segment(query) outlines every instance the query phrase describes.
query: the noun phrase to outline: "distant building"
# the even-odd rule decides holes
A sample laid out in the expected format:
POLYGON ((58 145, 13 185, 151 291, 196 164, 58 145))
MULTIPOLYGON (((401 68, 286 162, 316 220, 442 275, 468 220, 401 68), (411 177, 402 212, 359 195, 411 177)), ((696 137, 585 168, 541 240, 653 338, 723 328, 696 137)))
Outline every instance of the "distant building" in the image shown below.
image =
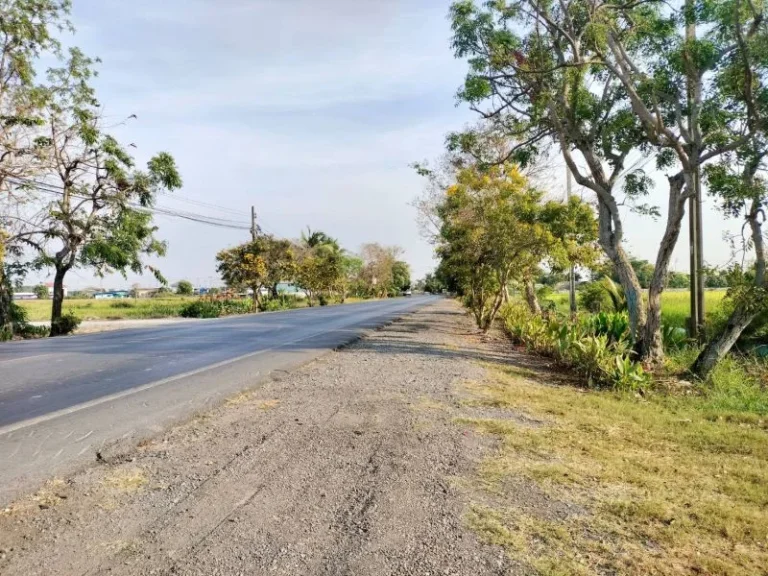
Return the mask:
POLYGON ((161 288, 134 288, 133 291, 136 298, 150 298, 156 296, 160 292, 161 288))
MULTIPOLYGON (((43 284, 48 288, 49 294, 52 298, 53 292, 54 284, 50 282, 43 284)), ((68 296, 68 289, 65 285, 63 289, 64 293, 64 297, 67 298, 68 296)))
POLYGON ((18 291, 20 292, 13 292, 13 300, 37 300, 38 296, 33 292, 18 291))
POLYGON ((129 291, 120 290, 116 291, 98 292, 93 294, 93 299, 122 299, 131 297, 129 291))

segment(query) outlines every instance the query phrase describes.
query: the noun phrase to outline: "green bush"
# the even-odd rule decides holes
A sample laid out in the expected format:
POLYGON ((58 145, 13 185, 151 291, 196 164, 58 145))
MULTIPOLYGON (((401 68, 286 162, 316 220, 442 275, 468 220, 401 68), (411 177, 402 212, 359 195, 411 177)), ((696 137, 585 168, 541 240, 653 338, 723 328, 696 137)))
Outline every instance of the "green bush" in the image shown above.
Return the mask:
POLYGON ((38 326, 24 323, 23 325, 17 326, 15 333, 18 336, 24 339, 30 339, 47 338, 50 334, 50 330, 48 326, 38 326))
POLYGON ((180 311, 181 316, 187 318, 217 318, 223 316, 245 314, 250 313, 254 311, 254 306, 251 301, 243 300, 196 300, 183 306, 180 311))
POLYGON ((12 330, 4 329, 0 332, 0 341, 5 341, 12 340, 14 337, 26 339, 44 338, 50 336, 50 329, 46 326, 36 326, 28 323, 28 314, 27 309, 12 302, 10 312, 12 326, 12 330))
POLYGON ((121 300, 110 303, 110 308, 117 309, 126 309, 135 308, 135 304, 133 302, 122 300, 121 300))
POLYGON ((650 377, 639 364, 633 361, 628 332, 628 324, 623 314, 615 314, 574 322, 557 318, 544 318, 532 315, 520 304, 508 304, 500 313, 506 332, 514 342, 521 344, 531 351, 553 358, 560 364, 568 367, 585 377, 589 386, 604 386, 624 390, 634 390, 646 388, 650 383, 650 377))
POLYGON ((613 306, 610 297, 602 285, 598 282, 591 282, 580 287, 578 298, 580 307, 592 313, 599 313, 605 311, 613 311, 613 306))
POLYGON ((180 316, 187 318, 217 318, 221 316, 223 307, 221 301, 213 301, 200 300, 189 303, 183 306, 180 312, 180 316))
POLYGON ((593 313, 606 312, 621 312, 627 310, 627 305, 625 296, 621 287, 615 283, 608 277, 605 277, 599 281, 582 285, 579 289, 579 303, 581 307, 593 313))
POLYGON ((583 328, 590 334, 596 336, 607 336, 609 343, 620 343, 629 344, 631 340, 629 321, 628 315, 622 312, 616 313, 600 312, 599 314, 584 317, 582 324, 583 328))
POLYGON ((263 300, 259 310, 268 312, 292 309, 299 307, 300 302, 298 298, 292 295, 281 294, 276 298, 272 298, 263 300))
POLYGON ((59 335, 67 335, 72 333, 77 329, 81 322, 80 318, 75 315, 73 311, 71 311, 63 315, 52 325, 52 331, 59 335), (53 330, 54 326, 57 330, 53 330))

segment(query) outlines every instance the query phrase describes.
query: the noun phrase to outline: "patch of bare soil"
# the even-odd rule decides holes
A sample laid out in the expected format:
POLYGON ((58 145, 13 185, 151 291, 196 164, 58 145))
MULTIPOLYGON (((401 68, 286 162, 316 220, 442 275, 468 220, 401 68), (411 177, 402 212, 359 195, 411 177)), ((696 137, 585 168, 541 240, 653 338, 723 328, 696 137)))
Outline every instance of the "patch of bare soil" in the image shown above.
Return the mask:
MULTIPOLYGON (((261 574, 439 575, 524 574, 529 570, 512 562, 500 547, 482 543, 466 525, 472 490, 464 489, 477 464, 497 448, 489 437, 480 436, 453 422, 458 413, 482 409, 464 406, 467 383, 485 378, 480 362, 507 360, 499 343, 478 338, 470 321, 454 302, 444 301, 394 323, 356 343, 291 373, 275 373, 271 382, 125 453, 105 458, 74 478, 52 480, 34 496, 21 500, 0 513, 0 571, 1 575, 152 574, 216 575, 261 574)), ((532 506, 548 506, 541 495, 529 492, 532 506)), ((519 497, 527 498, 523 485, 519 497)))

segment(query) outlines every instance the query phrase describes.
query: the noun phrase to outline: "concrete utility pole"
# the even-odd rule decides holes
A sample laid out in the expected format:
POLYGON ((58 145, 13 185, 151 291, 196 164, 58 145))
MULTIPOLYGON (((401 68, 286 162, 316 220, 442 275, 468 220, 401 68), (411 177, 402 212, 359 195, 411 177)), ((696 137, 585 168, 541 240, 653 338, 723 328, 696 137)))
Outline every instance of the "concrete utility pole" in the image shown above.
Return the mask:
MULTIPOLYGON (((569 297, 570 311, 572 315, 575 315, 577 311, 576 290, 575 271, 574 266, 571 266, 569 270, 569 297)), ((568 166, 566 164, 566 173, 567 177, 566 182, 566 203, 569 202, 572 192, 572 174, 568 166)))
POLYGON ((252 240, 255 242, 257 234, 258 229, 256 223, 257 217, 254 205, 251 208, 251 230, 252 240))
MULTIPOLYGON (((701 189, 701 185, 698 142, 697 138, 698 108, 700 101, 700 85, 693 79, 694 65, 691 55, 687 55, 689 65, 687 69, 688 83, 687 91, 689 112, 689 133, 693 136, 689 155, 696 167, 693 177, 693 194, 689 201, 690 298, 690 329, 691 337, 698 339, 703 328, 705 315, 704 304, 703 247, 701 189)), ((694 13, 694 0, 685 0, 686 17, 689 19, 686 23, 686 40, 690 45, 696 41, 696 25, 694 13)))

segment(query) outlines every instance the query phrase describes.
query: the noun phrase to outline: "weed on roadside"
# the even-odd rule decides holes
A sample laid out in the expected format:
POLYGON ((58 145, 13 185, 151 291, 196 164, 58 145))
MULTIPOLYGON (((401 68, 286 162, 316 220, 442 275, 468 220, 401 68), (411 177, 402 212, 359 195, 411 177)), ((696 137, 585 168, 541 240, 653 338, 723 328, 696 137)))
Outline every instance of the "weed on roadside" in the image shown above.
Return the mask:
POLYGON ((148 483, 148 479, 145 471, 140 468, 132 468, 126 469, 120 468, 111 471, 102 479, 102 485, 109 489, 121 493, 130 493, 138 491, 148 483))
POLYGON ((500 438, 500 450, 479 466, 477 483, 486 495, 493 495, 499 505, 472 508, 466 519, 469 525, 486 540, 502 545, 511 555, 535 568, 539 574, 598 574, 657 575, 713 574, 739 576, 766 574, 768 551, 768 436, 760 426, 710 417, 696 405, 672 404, 663 398, 647 400, 606 391, 587 391, 535 383, 501 367, 490 370, 487 384, 471 388, 479 404, 510 409, 542 422, 541 426, 523 426, 516 420, 500 418, 466 418, 460 423, 500 438), (507 507, 509 478, 522 478, 534 485, 554 501, 569 502, 586 512, 555 518, 507 507))

